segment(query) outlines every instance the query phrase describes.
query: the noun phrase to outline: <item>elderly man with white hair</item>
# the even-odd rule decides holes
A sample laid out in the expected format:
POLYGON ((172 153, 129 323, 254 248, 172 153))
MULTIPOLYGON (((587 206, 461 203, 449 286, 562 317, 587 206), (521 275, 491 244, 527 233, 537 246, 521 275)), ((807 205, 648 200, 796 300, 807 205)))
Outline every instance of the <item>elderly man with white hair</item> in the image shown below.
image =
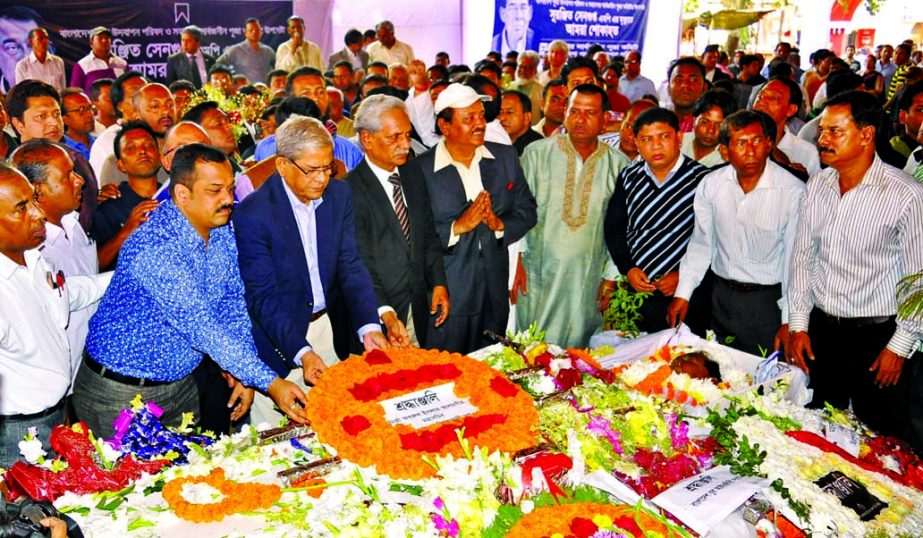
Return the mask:
POLYGON ((538 75, 538 80, 543 86, 552 80, 558 79, 562 70, 568 59, 569 55, 569 46, 564 40, 554 40, 549 44, 548 53, 549 68, 538 75))
POLYGON ((516 81, 513 89, 522 92, 530 98, 531 103, 532 121, 532 125, 536 125, 542 118, 543 96, 543 84, 536 79, 538 66, 540 65, 540 59, 537 53, 531 50, 527 50, 519 55, 517 64, 516 81))
POLYGON ((355 210, 356 238, 365 264, 372 276, 381 322, 386 327, 390 344, 398 346, 427 344, 428 329, 442 324, 448 316, 450 307, 441 249, 435 229, 426 189, 420 176, 401 177, 401 167, 407 163, 411 144, 410 135, 412 128, 405 103, 393 96, 375 95, 364 100, 357 111, 355 125, 366 158, 345 178, 351 188, 355 210))
MULTIPOLYGON (((312 118, 294 115, 276 130, 277 173, 239 205, 232 215, 238 247, 240 272, 244 282, 253 335, 260 358, 280 376, 303 387, 315 383, 324 370, 338 360, 333 344, 334 330, 327 309, 340 304, 349 304, 350 318, 366 350, 389 348, 388 343, 381 331, 372 280, 358 250, 354 226, 355 213, 349 186, 343 181, 330 181, 335 168, 332 139, 322 123, 312 118)), ((258 395, 253 404, 253 421, 276 423, 282 416, 273 409, 272 401, 258 395)), ((336 331, 345 328, 337 323, 336 331)))

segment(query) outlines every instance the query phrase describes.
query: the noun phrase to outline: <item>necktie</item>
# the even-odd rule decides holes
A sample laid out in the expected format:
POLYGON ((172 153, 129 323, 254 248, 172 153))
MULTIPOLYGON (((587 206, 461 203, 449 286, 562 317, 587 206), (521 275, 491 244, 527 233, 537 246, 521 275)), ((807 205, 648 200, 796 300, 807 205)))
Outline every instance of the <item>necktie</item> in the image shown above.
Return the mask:
POLYGON ((202 82, 197 63, 194 55, 187 55, 188 60, 190 64, 190 67, 192 78, 191 82, 195 85, 196 88, 200 88, 202 86, 202 82))
POLYGON ((410 243, 410 229, 409 218, 403 196, 399 174, 395 173, 388 178, 389 183, 393 184, 392 198, 396 215, 406 241, 410 243))

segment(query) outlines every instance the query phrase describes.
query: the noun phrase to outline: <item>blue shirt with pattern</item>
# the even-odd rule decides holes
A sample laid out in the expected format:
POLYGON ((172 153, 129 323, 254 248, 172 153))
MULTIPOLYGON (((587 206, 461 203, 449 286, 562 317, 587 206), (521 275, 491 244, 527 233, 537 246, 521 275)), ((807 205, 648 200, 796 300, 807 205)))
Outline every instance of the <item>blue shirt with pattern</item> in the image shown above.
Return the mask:
POLYGON ((237 243, 229 225, 212 229, 207 244, 171 200, 161 204, 148 221, 131 234, 121 249, 115 275, 90 324, 86 348, 90 357, 111 370, 128 376, 170 382, 180 380, 192 372, 206 354, 246 385, 265 391, 277 375, 259 359, 251 332, 251 324, 244 298, 244 286, 239 272, 237 243))
MULTIPOLYGON (((357 145, 338 135, 332 135, 334 144, 333 157, 343 162, 347 170, 350 171, 360 163, 364 157, 364 153, 357 145)), ((254 159, 258 162, 277 154, 275 133, 265 138, 258 143, 254 153, 254 159)))

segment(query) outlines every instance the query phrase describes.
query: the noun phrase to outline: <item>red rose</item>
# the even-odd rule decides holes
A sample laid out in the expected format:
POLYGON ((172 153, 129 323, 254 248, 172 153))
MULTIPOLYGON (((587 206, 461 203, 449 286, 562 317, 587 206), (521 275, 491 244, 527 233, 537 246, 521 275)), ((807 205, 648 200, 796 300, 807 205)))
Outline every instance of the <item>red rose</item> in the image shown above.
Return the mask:
POLYGON ((365 360, 369 365, 375 365, 390 364, 392 361, 385 352, 378 349, 374 349, 366 355, 365 360))
POLYGON ((553 358, 554 358, 552 354, 548 352, 544 352, 535 358, 535 365, 543 368, 547 368, 553 358))
POLYGON ((589 519, 578 517, 572 520, 570 524, 570 530, 579 538, 589 538, 599 530, 598 526, 589 519))
POLYGON ((344 430, 350 435, 354 436, 367 429, 372 425, 366 417, 359 415, 349 416, 342 419, 341 424, 344 430))
POLYGON ((567 390, 573 387, 581 384, 582 380, 581 374, 578 370, 570 368, 560 370, 556 378, 560 386, 561 390, 567 390))
POLYGON ((518 393, 518 387, 508 380, 502 377, 494 377, 490 383, 491 388, 498 394, 504 397, 508 398, 516 396, 518 393))
POLYGON ((631 532, 634 537, 643 537, 644 533, 633 518, 629 516, 621 516, 614 521, 614 524, 619 528, 626 531, 631 532))

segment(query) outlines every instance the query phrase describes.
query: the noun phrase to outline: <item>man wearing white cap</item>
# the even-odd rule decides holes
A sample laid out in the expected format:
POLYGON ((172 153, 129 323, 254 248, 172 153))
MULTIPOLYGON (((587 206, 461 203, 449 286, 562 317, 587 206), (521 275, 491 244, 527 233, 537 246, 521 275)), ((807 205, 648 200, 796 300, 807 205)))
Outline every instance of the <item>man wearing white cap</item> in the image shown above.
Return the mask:
POLYGON ((431 346, 456 352, 467 353, 491 343, 484 335, 485 330, 504 333, 509 315, 508 290, 508 248, 536 224, 536 202, 526 182, 514 147, 484 141, 486 126, 483 98, 473 89, 454 82, 439 95, 434 106, 437 131, 444 137, 436 146, 409 163, 405 174, 419 174, 423 176, 429 195, 436 229, 442 249, 449 294, 452 301, 452 314, 443 325, 432 330, 431 346))

